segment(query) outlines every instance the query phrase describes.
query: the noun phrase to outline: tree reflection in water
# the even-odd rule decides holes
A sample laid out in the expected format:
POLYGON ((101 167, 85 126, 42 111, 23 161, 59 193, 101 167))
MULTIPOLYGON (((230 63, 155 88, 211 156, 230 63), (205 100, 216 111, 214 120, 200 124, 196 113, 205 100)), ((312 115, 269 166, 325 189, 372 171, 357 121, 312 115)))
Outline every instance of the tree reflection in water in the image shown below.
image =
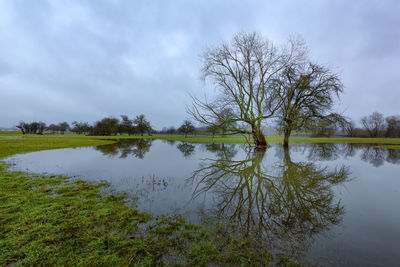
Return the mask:
POLYGON ((236 144, 235 144, 215 143, 208 143, 210 144, 205 144, 206 149, 210 152, 214 153, 216 157, 220 159, 231 160, 237 153, 238 152, 236 144))
POLYGON ((265 150, 248 151, 244 160, 235 160, 222 154, 217 160, 205 160, 200 169, 196 170, 191 178, 196 186, 192 197, 197 197, 208 192, 212 192, 216 196, 213 200, 215 205, 211 212, 212 216, 221 219, 227 219, 240 227, 242 236, 256 236, 268 244, 272 250, 278 253, 283 252, 294 257, 301 255, 311 242, 314 235, 328 230, 330 226, 338 224, 341 220, 344 209, 333 193, 332 186, 340 184, 347 180, 349 173, 348 168, 342 167, 331 171, 314 163, 292 162, 288 148, 282 151, 283 159, 275 166, 267 167, 263 161, 265 150))
POLYGON ((102 152, 105 155, 114 156, 118 156, 118 154, 120 158, 125 158, 130 155, 132 155, 139 159, 143 159, 145 155, 149 151, 153 141, 153 139, 130 139, 128 140, 119 140, 114 144, 97 146, 95 149, 102 152))
POLYGON ((184 157, 189 157, 193 154, 195 150, 195 146, 186 142, 184 142, 177 145, 178 150, 180 150, 183 154, 184 157))
POLYGON ((346 158, 350 157, 354 157, 359 150, 360 152, 360 159, 376 167, 382 166, 386 162, 394 164, 400 164, 400 150, 382 148, 375 144, 361 144, 339 143, 316 143, 314 144, 308 144, 305 148, 308 152, 307 159, 315 161, 322 160, 335 160, 343 156, 346 158))
POLYGON ((170 145, 174 145, 176 142, 176 140, 171 140, 161 139, 162 142, 170 145))

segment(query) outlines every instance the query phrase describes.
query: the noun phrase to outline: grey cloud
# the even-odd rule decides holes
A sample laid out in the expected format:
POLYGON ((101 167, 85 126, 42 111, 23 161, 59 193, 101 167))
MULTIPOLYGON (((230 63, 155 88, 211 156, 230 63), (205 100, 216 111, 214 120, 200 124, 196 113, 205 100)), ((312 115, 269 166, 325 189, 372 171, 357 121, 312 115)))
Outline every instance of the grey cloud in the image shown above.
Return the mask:
POLYGON ((185 107, 190 101, 188 94, 200 95, 212 91, 199 80, 201 63, 198 56, 205 47, 230 39, 237 31, 258 31, 279 43, 284 42, 290 34, 301 33, 309 44, 312 58, 316 61, 332 66, 341 73, 346 90, 339 108, 346 111, 347 116, 357 118, 376 109, 388 115, 398 113, 396 99, 400 99, 397 67, 400 56, 399 46, 400 38, 400 7, 397 1, 281 1, 277 2, 265 1, 111 1, 1 1, 0 6, 0 118, 0 126, 12 126, 20 120, 43 120, 49 123, 54 122, 79 120, 92 122, 104 116, 137 115, 144 112, 157 128, 179 124, 186 118, 185 107))

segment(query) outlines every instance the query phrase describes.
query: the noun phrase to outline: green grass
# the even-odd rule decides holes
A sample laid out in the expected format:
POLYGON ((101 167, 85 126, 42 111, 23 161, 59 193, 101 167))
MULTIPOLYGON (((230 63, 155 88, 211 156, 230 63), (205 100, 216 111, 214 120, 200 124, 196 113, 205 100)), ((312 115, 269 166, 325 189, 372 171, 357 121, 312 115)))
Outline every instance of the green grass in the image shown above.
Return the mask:
MULTIPOLYGON (((0 266, 13 266, 38 265, 45 266, 54 265, 73 266, 77 265, 104 266, 161 266, 167 264, 181 266, 227 265, 227 266, 248 265, 260 266, 269 264, 296 265, 292 260, 272 259, 268 251, 255 239, 241 237, 235 227, 216 224, 198 225, 188 223, 181 217, 154 216, 137 210, 128 196, 121 193, 111 192, 106 183, 92 183, 61 176, 40 175, 21 172, 8 172, 4 162, 0 162, 0 266)), ((27 135, 18 139, 10 139, 0 138, 0 158, 18 153, 48 149, 105 144, 113 141, 98 137, 90 137, 74 135, 27 135)))
MULTIPOLYGON (((127 135, 107 136, 89 136, 73 134, 64 134, 66 135, 55 134, 35 135, 31 134, 23 135, 18 132, 0 132, 0 144, 7 144, 9 147, 9 153, 20 153, 39 150, 71 147, 99 145, 111 143, 115 139, 127 139, 146 138, 172 140, 180 141, 195 142, 233 143, 247 143, 245 136, 217 136, 213 137, 208 135, 189 135, 186 137, 182 135, 157 135, 131 136, 127 135), (21 136, 21 139, 10 139, 2 138, 1 136, 21 136)), ((400 138, 367 138, 345 137, 308 137, 293 136, 289 138, 291 142, 322 143, 360 143, 381 144, 390 145, 390 148, 399 148, 395 145, 400 145, 400 138)), ((266 138, 268 143, 283 143, 283 137, 279 136, 267 136, 266 138)), ((8 153, 5 151, 0 151, 0 157, 4 157, 1 153, 8 153)))
POLYGON ((113 143, 113 140, 101 140, 84 136, 74 135, 27 135, 17 139, 8 139, 0 137, 0 158, 18 153, 22 153, 49 149, 64 148, 85 146, 89 146, 107 144, 113 143))

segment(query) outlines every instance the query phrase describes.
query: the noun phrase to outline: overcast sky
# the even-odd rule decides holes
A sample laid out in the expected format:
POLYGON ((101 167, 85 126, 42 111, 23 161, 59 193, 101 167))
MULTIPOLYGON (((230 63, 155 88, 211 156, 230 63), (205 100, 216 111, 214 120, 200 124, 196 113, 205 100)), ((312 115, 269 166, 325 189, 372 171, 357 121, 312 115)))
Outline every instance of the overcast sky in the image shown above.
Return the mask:
POLYGON ((121 1, 114 0, 78 1, 2 0, 0 6, 0 126, 10 127, 22 120, 27 121, 40 120, 49 123, 75 120, 93 122, 104 117, 125 114, 131 117, 144 113, 156 129, 171 125, 178 126, 187 117, 185 106, 190 103, 189 93, 202 96, 209 91, 200 79, 200 55, 204 48, 231 39, 234 34, 240 31, 256 31, 279 44, 284 44, 290 35, 301 34, 309 46, 311 58, 315 61, 327 65, 341 74, 345 90, 338 109, 356 120, 362 116, 376 110, 386 115, 400 114, 400 0, 352 1, 304 1, 231 1, 121 1))

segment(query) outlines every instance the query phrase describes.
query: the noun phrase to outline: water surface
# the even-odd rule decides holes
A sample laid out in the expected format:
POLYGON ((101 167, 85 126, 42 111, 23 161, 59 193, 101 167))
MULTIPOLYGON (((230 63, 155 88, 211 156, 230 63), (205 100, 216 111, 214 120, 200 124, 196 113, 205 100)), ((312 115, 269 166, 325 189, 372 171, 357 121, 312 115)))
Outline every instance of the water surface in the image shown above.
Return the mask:
POLYGON ((115 190, 127 192, 137 198, 137 204, 140 210, 158 214, 181 215, 190 221, 198 223, 210 218, 236 224, 244 236, 258 236, 263 244, 275 254, 285 253, 302 261, 337 266, 395 266, 400 260, 400 156, 400 150, 384 149, 362 144, 293 144, 287 151, 279 145, 273 145, 265 151, 256 151, 244 145, 226 144, 198 144, 170 141, 140 139, 136 140, 121 140, 116 144, 92 147, 61 149, 36 152, 12 156, 7 160, 15 163, 14 170, 26 170, 38 173, 61 174, 93 181, 106 180, 115 190))

